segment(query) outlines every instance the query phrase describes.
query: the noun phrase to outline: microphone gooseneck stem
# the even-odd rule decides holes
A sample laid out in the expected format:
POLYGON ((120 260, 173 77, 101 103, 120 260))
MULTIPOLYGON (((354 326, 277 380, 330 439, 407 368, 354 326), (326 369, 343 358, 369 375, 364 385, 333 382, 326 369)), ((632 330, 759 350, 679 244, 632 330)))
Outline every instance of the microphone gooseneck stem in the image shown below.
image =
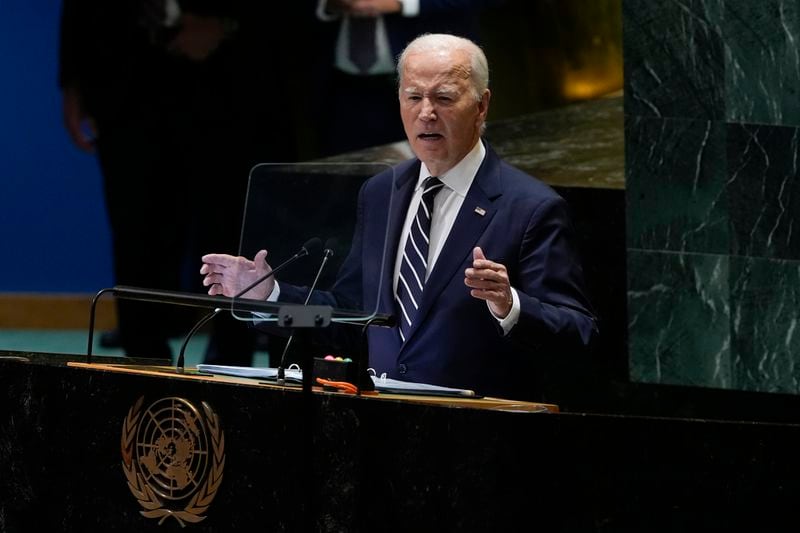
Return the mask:
POLYGON ((259 278, 232 297, 232 301, 240 297, 259 284, 273 276, 299 259, 307 256, 319 249, 321 242, 317 237, 310 239, 302 246, 300 250, 287 260, 282 263, 259 278))
POLYGON ((94 332, 95 327, 96 309, 97 303, 100 297, 107 292, 113 292, 113 289, 102 289, 94 296, 91 302, 90 309, 89 329, 88 336, 87 356, 86 363, 91 364, 94 332))
MULTIPOLYGON (((310 250, 318 249, 321 242, 317 237, 307 240, 300 250, 291 257, 256 280, 231 298, 231 307, 235 309, 235 300, 243 295, 257 285, 276 274, 297 260, 310 254, 310 250)), ((185 350, 192 336, 203 326, 214 317, 221 312, 221 308, 215 308, 214 310, 203 317, 196 323, 186 336, 182 345, 176 364, 177 372, 183 373, 185 357, 185 350)))
POLYGON ((183 373, 184 368, 185 354, 186 347, 188 346, 189 341, 197 331, 205 325, 209 321, 222 311, 221 307, 216 309, 202 317, 193 327, 186 336, 180 349, 177 360, 176 367, 179 373, 183 373))
POLYGON ((296 260, 305 256, 308 255, 308 251, 304 248, 303 248, 289 259, 277 267, 271 270, 259 278, 232 297, 234 300, 240 297, 252 289, 259 284, 265 281, 279 272, 284 268, 292 263, 296 260))
MULTIPOLYGON (((328 245, 324 251, 323 258, 314 280, 307 294, 303 305, 308 305, 313 291, 317 284, 323 270, 329 258, 333 255, 333 249, 328 245)), ((294 332, 289 337, 283 350, 277 371, 276 380, 279 385, 285 385, 285 368, 287 353, 294 337, 294 332)), ((306 379, 304 375, 304 380, 306 379)))

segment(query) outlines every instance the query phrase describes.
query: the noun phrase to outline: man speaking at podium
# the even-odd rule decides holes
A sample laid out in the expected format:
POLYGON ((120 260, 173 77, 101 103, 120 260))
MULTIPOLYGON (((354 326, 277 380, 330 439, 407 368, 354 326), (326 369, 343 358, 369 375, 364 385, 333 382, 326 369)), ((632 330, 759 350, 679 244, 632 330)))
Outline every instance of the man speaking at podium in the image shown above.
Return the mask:
MULTIPOLYGON (((583 274, 565 201, 544 183, 504 162, 482 138, 490 101, 488 61, 480 48, 468 39, 442 34, 426 34, 408 44, 398 62, 400 112, 407 138, 416 157, 369 179, 360 191, 354 240, 331 291, 314 295, 312 302, 353 309, 361 303, 378 301, 378 312, 396 315, 399 324, 392 328, 374 327, 368 331, 369 367, 394 379, 470 389, 482 395, 524 400, 542 400, 536 385, 540 360, 586 355, 598 330, 584 287, 583 274), (384 247, 393 254, 380 272, 384 247)), ((251 260, 224 254, 206 254, 200 271, 211 295, 233 296, 271 270, 263 249, 251 260)), ((250 298, 302 302, 298 288, 275 282, 271 277, 245 294, 250 298)))

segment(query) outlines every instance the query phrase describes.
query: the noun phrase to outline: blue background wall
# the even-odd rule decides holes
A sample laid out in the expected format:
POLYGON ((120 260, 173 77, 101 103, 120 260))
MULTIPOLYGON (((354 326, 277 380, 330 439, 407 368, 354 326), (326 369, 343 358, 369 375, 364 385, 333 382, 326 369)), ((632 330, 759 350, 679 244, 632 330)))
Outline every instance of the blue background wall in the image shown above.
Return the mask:
POLYGON ((0 8, 0 292, 92 292, 112 284, 109 232, 102 192, 102 183, 95 157, 80 151, 72 144, 62 124, 61 97, 57 84, 58 52, 58 30, 61 2, 54 0, 1 0, 0 8))

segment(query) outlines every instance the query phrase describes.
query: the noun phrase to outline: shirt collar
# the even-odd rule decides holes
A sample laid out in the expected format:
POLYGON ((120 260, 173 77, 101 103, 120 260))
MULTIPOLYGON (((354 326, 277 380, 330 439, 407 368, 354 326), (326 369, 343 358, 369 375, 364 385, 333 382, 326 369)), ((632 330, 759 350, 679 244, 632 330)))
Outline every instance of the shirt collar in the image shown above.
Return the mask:
MULTIPOLYGON (((465 197, 484 158, 486 153, 486 149, 480 139, 479 139, 468 154, 452 168, 442 175, 438 177, 445 185, 463 197, 465 197)), ((420 188, 425 179, 431 175, 425 164, 421 163, 419 176, 416 188, 420 188)))

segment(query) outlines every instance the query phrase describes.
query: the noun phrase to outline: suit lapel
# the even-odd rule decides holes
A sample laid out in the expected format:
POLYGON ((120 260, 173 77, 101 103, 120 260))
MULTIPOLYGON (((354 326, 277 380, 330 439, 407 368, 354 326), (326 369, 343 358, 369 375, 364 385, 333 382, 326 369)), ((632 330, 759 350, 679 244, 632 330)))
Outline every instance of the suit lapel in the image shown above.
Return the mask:
POLYGON ((392 189, 392 196, 390 200, 384 253, 383 276, 383 286, 381 290, 380 306, 383 311, 392 314, 396 313, 393 289, 394 270, 396 254, 399 244, 400 235, 408 208, 419 174, 420 163, 416 160, 416 163, 401 171, 395 179, 392 189))
MULTIPOLYGON (((496 213, 495 200, 502 194, 499 170, 499 158, 487 145, 487 154, 467 194, 448 237, 426 283, 419 309, 409 334, 409 339, 413 336, 421 323, 425 321, 433 304, 454 277, 463 278, 463 273, 460 269, 466 260, 471 264, 472 250, 496 213)), ((463 284, 463 290, 468 291, 467 287, 463 284)))

